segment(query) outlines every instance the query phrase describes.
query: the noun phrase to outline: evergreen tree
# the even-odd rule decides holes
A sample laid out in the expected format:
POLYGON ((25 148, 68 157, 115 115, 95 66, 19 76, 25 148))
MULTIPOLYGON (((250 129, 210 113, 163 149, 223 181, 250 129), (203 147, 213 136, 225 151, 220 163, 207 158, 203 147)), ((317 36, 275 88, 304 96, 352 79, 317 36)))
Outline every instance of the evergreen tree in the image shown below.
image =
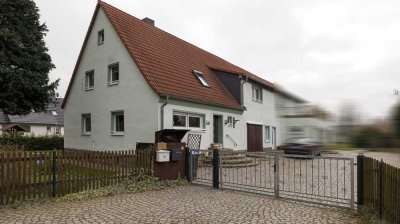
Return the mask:
POLYGON ((398 139, 400 139, 400 103, 398 103, 395 107, 393 111, 393 118, 392 116, 394 130, 395 134, 398 139))
POLYGON ((33 0, 0 0, 0 108, 4 109, 6 113, 15 114, 26 114, 32 111, 43 111, 53 96, 60 80, 50 83, 48 75, 51 69, 55 68, 44 42, 44 37, 48 31, 46 25, 39 22, 39 10, 33 0))

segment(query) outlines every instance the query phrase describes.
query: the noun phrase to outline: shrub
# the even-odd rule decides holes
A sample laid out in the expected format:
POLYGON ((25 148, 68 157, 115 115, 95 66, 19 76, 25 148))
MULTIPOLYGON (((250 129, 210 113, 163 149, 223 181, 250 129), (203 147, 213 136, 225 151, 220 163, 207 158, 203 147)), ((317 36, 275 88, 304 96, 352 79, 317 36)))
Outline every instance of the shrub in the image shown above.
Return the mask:
POLYGON ((397 145, 396 139, 391 133, 387 133, 380 130, 374 127, 364 127, 356 131, 352 137, 352 143, 355 147, 362 148, 385 148, 396 147, 397 145))
POLYGON ((172 180, 160 180, 157 178, 152 176, 146 175, 144 170, 142 169, 138 174, 132 173, 120 183, 116 185, 104 187, 98 189, 69 194, 68 194, 57 199, 59 201, 77 201, 85 200, 98 197, 107 196, 111 196, 121 194, 137 193, 146 191, 161 190, 184 185, 188 184, 187 180, 182 179, 172 180))
POLYGON ((0 136, 0 147, 4 150, 13 149, 32 150, 34 151, 39 150, 43 150, 62 149, 63 147, 63 137, 57 136, 28 136, 14 135, 4 134, 0 136))

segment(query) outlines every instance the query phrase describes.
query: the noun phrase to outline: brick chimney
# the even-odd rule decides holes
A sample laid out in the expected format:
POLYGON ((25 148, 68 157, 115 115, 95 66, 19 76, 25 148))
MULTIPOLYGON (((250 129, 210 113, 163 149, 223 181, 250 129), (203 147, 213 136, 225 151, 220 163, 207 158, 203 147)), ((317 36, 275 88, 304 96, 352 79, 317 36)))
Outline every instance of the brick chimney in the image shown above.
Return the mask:
POLYGON ((155 26, 155 21, 147 17, 146 17, 141 20, 148 24, 152 26, 155 26))

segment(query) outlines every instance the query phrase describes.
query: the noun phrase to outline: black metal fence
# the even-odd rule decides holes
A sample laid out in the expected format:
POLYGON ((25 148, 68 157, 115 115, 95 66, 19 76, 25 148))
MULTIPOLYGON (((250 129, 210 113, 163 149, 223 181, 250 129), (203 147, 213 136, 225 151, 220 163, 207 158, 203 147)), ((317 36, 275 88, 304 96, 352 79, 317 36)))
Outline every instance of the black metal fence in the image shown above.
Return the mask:
POLYGON ((220 151, 218 150, 210 151, 191 150, 191 163, 193 174, 191 180, 195 183, 211 185, 217 188, 222 188, 249 192, 294 200, 341 207, 354 208, 354 162, 352 158, 312 156, 288 155, 265 153, 252 153, 232 151, 220 151))

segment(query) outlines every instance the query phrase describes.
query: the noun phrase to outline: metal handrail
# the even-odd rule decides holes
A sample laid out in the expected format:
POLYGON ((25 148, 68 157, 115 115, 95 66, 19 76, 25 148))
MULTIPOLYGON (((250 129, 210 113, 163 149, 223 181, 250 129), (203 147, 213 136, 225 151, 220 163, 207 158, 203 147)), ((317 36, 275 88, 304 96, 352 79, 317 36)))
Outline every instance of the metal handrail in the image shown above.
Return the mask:
POLYGON ((236 148, 237 144, 234 140, 230 135, 226 134, 226 137, 230 139, 233 143, 236 148))

